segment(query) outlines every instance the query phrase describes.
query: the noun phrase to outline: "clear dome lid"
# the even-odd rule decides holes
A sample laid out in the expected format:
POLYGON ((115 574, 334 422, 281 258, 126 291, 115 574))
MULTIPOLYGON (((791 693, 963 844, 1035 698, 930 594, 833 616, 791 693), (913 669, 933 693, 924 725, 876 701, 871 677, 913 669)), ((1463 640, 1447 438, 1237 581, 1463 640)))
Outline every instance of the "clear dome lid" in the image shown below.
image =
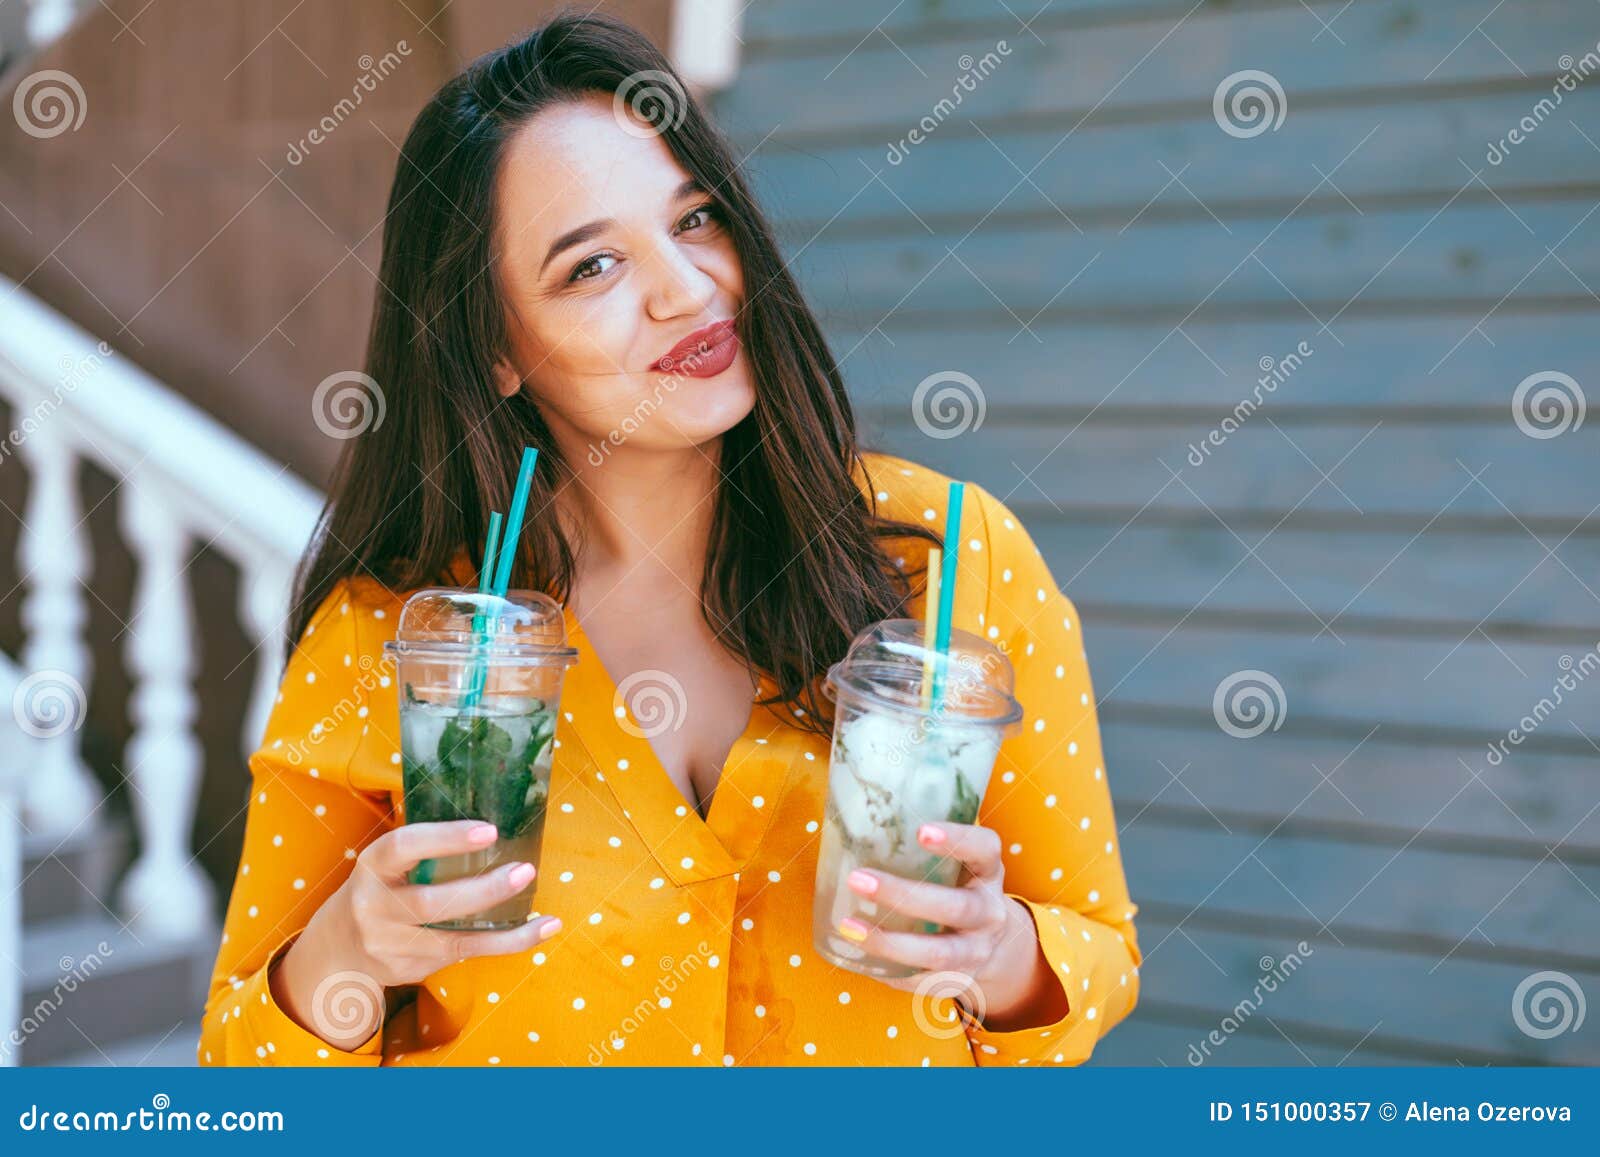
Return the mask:
POLYGON ((929 701, 924 695, 924 669, 938 672, 942 682, 942 716, 952 722, 971 722, 1009 728, 1022 718, 1023 708, 1014 695, 1014 669, 1005 654, 991 643, 969 632, 952 629, 948 654, 924 645, 924 623, 909 619, 884 620, 862 631, 853 641, 845 657, 830 668, 826 684, 831 696, 850 695, 876 706, 922 715, 930 713, 929 701))
POLYGON ((400 655, 439 656, 470 654, 499 663, 569 665, 576 661, 577 651, 567 644, 565 616, 561 605, 545 593, 527 590, 510 591, 503 597, 464 588, 427 588, 414 592, 403 604, 394 640, 384 644, 385 651, 400 655))

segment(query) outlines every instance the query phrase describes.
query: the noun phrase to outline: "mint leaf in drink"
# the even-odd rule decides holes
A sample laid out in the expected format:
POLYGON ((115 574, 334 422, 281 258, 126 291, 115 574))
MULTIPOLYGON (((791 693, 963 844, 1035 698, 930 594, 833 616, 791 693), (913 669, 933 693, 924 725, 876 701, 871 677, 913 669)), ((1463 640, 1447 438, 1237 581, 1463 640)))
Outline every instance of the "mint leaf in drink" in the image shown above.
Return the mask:
POLYGON ((947 818, 952 823, 971 824, 975 822, 979 811, 980 797, 967 783, 958 770, 955 774, 955 797, 947 818))
POLYGON ((506 730, 486 717, 475 717, 472 722, 468 740, 470 797, 474 816, 495 823, 504 837, 515 833, 521 822, 522 801, 532 777, 530 769, 513 758, 513 742, 506 730))
POLYGON ((436 772, 436 768, 428 764, 403 756, 404 805, 408 823, 437 822, 462 818, 457 806, 436 772))

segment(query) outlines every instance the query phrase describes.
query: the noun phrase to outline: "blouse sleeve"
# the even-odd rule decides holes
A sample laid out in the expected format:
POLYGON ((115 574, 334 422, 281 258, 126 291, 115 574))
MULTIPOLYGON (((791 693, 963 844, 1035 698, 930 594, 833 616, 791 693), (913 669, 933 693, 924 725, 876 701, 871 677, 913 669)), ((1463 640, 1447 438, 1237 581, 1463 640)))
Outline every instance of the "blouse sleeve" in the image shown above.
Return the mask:
MULTIPOLYGON (((202 1065, 380 1065, 382 1058, 382 1030, 351 1050, 335 1048, 294 1020, 273 1001, 267 973, 319 908, 346 879, 361 848, 393 825, 387 793, 373 790, 372 776, 359 773, 370 698, 388 681, 375 644, 365 651, 358 622, 364 613, 351 603, 347 584, 340 584, 323 604, 289 660, 262 744, 248 760, 252 779, 243 847, 202 1020, 198 1059, 202 1065)), ((330 1015, 337 1016, 337 997, 329 996, 330 1015)))
POLYGON ((981 822, 1001 834, 1007 894, 1020 901, 1033 916, 1042 952, 1062 987, 1068 1011, 1057 1022, 1000 1032, 987 1030, 958 1004, 978 1065, 1082 1064, 1102 1036, 1129 1014, 1137 1001, 1141 958, 1132 921, 1137 910, 1127 891, 1080 621, 1073 604, 1059 589, 1031 536, 1003 503, 977 486, 968 486, 977 495, 978 528, 962 546, 965 565, 988 569, 987 602, 981 627, 986 637, 1007 652, 1016 673, 1016 694, 1025 711, 1020 730, 1005 741, 983 802, 981 822))

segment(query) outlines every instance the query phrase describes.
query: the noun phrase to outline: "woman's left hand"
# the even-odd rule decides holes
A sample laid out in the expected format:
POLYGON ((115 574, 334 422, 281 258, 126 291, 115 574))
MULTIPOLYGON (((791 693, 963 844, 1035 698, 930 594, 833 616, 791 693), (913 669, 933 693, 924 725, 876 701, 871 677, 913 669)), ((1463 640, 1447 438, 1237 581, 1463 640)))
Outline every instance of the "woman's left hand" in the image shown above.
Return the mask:
POLYGON ((874 956, 890 959, 923 971, 906 978, 879 978, 883 984, 910 992, 926 984, 931 972, 956 972, 970 977, 975 990, 963 1002, 970 1012, 986 1021, 1006 1019, 1036 996, 1042 977, 1047 985, 1052 979, 1041 955, 1033 917, 1025 907, 1004 893, 1001 837, 994 830, 983 826, 944 822, 922 824, 917 833, 919 847, 958 859, 971 877, 958 886, 947 886, 872 869, 856 869, 846 880, 853 893, 900 914, 943 924, 949 931, 938 933, 885 932, 854 916, 841 921, 839 932, 874 956))

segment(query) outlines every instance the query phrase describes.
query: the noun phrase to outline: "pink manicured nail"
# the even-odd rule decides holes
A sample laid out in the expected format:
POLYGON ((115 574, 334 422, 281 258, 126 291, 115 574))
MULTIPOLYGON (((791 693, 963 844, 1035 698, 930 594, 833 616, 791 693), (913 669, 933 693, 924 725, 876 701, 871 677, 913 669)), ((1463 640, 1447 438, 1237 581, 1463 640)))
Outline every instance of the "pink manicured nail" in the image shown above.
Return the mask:
POLYGON ((498 836, 498 831, 496 826, 492 824, 481 824, 470 829, 467 833, 467 838, 470 843, 482 845, 493 842, 498 836))
POLYGON ((520 890, 532 880, 535 874, 535 870, 532 864, 524 862, 517 864, 510 869, 507 875, 508 884, 514 890, 520 890))
POLYGON ((863 922, 852 917, 846 917, 840 921, 839 928, 840 934, 852 941, 859 943, 865 941, 870 931, 869 927, 863 922))
POLYGON ((922 843, 935 846, 943 844, 946 840, 946 834, 941 828, 928 824, 924 824, 919 828, 918 837, 922 843))
POLYGON ((560 918, 553 918, 543 925, 540 934, 541 941, 549 938, 561 930, 562 924, 560 918))
POLYGON ((847 878, 847 883, 850 888, 858 893, 869 896, 875 894, 879 886, 878 878, 869 873, 858 869, 851 872, 847 878))

